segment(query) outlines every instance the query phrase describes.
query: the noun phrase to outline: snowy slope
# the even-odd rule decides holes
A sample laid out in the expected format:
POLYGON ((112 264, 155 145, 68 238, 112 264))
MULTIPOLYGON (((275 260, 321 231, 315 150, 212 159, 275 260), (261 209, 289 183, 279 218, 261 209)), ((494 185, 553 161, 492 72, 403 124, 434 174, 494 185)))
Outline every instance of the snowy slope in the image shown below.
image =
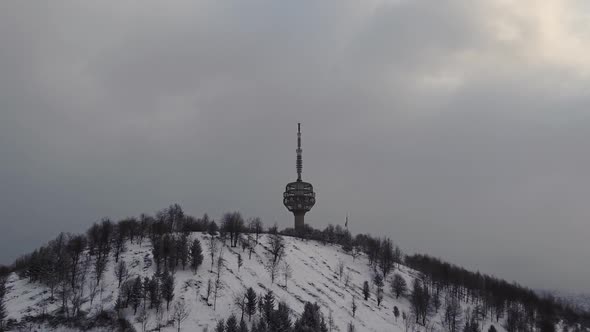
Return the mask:
MULTIPOLYGON (((184 331, 201 331, 205 328, 212 332, 217 320, 226 318, 233 312, 239 317, 240 311, 234 304, 234 295, 244 291, 248 287, 253 287, 258 295, 272 289, 278 301, 286 301, 293 311, 293 320, 302 312, 305 301, 318 302, 326 318, 331 310, 339 331, 345 331, 348 323, 353 322, 358 331, 405 331, 401 317, 396 323, 392 308, 397 305, 401 312, 410 312, 407 299, 395 299, 390 292, 389 281, 385 287, 385 298, 378 308, 373 291, 370 300, 364 302, 362 294, 362 285, 365 280, 370 280, 372 274, 366 258, 361 255, 354 260, 337 245, 323 245, 317 242, 285 237, 285 260, 292 266, 293 274, 286 287, 282 276, 277 277, 274 284, 264 266, 267 259, 268 236, 263 235, 250 261, 247 253, 240 248, 223 247, 223 256, 226 261, 222 275, 223 285, 215 312, 203 299, 209 278, 214 280, 214 273, 210 271, 211 261, 207 253, 207 234, 193 233, 191 238, 200 238, 205 258, 196 275, 190 270, 178 270, 175 275, 175 300, 182 299, 190 306, 191 315, 182 325, 184 331), (349 286, 345 287, 344 278, 339 279, 337 267, 340 260, 344 262, 346 273, 350 274, 349 286), (355 295, 358 307, 355 318, 352 317, 351 304, 355 295), (237 253, 241 255, 245 262, 238 273, 237 253)), ((7 301, 8 317, 20 320, 23 316, 40 314, 43 310, 50 312, 59 306, 59 301, 52 304, 47 303, 49 292, 45 286, 30 283, 12 273, 7 283, 7 301)), ((151 253, 151 246, 147 240, 143 245, 128 244, 127 250, 122 256, 129 268, 131 276, 152 276, 155 270, 151 253)), ((114 264, 112 259, 105 274, 104 289, 101 300, 98 295, 92 306, 88 302, 83 305, 83 309, 95 313, 102 307, 106 309, 113 308, 118 292, 117 283, 113 272, 114 264)), ((400 265, 394 271, 403 275, 410 286, 417 272, 400 265)), ((127 309, 126 314, 140 332, 142 326, 134 320, 132 309, 127 309)), ((431 319, 434 330, 442 330, 439 315, 431 319)), ((154 327, 154 312, 147 328, 154 327)), ((163 331, 176 331, 171 325, 163 331)), ((502 328, 496 324, 498 331, 503 332, 502 328)))

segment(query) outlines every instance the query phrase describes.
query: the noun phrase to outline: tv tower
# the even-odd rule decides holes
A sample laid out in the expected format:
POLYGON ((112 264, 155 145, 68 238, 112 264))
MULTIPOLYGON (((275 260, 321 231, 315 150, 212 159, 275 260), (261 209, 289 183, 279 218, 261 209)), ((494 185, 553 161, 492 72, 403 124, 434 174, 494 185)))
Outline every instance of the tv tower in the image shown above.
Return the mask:
POLYGON ((309 183, 303 182, 301 177, 302 171, 302 160, 301 137, 300 123, 298 123, 297 144, 297 151, 296 149, 297 157, 296 165, 297 173, 297 180, 287 184, 283 197, 283 203, 288 210, 294 214, 294 227, 296 231, 301 231, 304 227, 304 219, 305 213, 309 211, 315 205, 315 194, 313 190, 313 186, 309 183))

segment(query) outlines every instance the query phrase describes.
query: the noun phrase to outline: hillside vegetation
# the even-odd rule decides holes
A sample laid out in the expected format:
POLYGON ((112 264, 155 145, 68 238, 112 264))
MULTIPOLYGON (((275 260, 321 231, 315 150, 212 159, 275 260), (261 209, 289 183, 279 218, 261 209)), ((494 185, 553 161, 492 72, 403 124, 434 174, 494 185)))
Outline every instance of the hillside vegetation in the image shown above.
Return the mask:
POLYGON ((541 298, 528 289, 489 276, 471 272, 425 255, 405 255, 388 239, 361 235, 353 236, 344 228, 330 226, 322 231, 309 228, 298 234, 289 229, 280 232, 274 227, 265 230, 261 221, 255 218, 245 222, 237 212, 225 214, 219 226, 206 216, 197 219, 186 215, 177 204, 150 216, 144 215, 115 223, 107 220, 94 224, 85 235, 62 234, 45 246, 17 260, 13 266, 4 269, 5 277, 0 287, 0 326, 6 330, 51 330, 194 331, 425 331, 473 332, 484 331, 587 331, 588 316, 550 298, 541 298))

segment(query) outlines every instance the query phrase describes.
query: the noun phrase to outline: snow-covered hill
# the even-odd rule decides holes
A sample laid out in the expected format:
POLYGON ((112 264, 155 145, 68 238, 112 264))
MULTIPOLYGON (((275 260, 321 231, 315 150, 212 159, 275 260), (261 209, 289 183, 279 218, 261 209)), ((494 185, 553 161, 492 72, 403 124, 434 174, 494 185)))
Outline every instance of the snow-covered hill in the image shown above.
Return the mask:
MULTIPOLYGON (((213 331, 218 319, 226 319, 232 312, 239 316, 239 310, 234 303, 234 296, 252 286, 258 295, 272 289, 279 301, 286 301, 292 310, 292 320, 302 313, 306 301, 317 302, 326 318, 331 310, 338 331, 344 331, 351 321, 358 331, 406 331, 401 317, 396 321, 393 312, 394 305, 402 312, 410 313, 408 300, 404 298, 395 299, 390 290, 389 281, 386 282, 384 300, 378 307, 372 287, 371 299, 364 301, 362 291, 363 282, 371 280, 372 272, 367 259, 362 255, 355 259, 336 245, 324 245, 314 241, 308 241, 284 236, 285 250, 284 260, 292 267, 293 274, 286 284, 281 275, 272 284, 270 275, 266 269, 269 235, 263 235, 250 260, 247 251, 242 252, 242 248, 233 248, 223 245, 224 266, 222 276, 223 287, 215 310, 203 300, 209 279, 214 279, 214 272, 210 271, 211 260, 207 253, 208 234, 192 233, 191 238, 199 238, 203 246, 204 262, 195 275, 190 269, 175 272, 175 300, 182 299, 190 306, 190 317, 182 323, 182 331, 213 331), (342 261, 345 268, 344 275, 349 275, 349 281, 346 287, 345 277, 339 278, 338 267, 342 261), (355 296, 358 308, 353 319, 351 304, 355 296), (243 265, 238 272, 237 254, 242 254, 243 265)), ((51 312, 59 307, 59 301, 48 303, 49 291, 44 285, 30 283, 12 273, 7 282, 6 306, 9 318, 20 320, 27 315, 37 315, 43 312, 51 312)), ((152 276, 155 272, 149 240, 142 245, 128 244, 122 258, 127 264, 131 276, 152 276)), ((105 273, 104 289, 100 298, 94 300, 93 304, 86 298, 82 308, 91 314, 96 313, 102 308, 113 309, 118 295, 118 289, 114 271, 115 265, 112 258, 105 273)), ((404 266, 396 266, 395 273, 400 273, 406 280, 409 287, 418 273, 404 266)), ((431 318, 430 329, 442 330, 442 310, 431 318)), ((143 329, 134 317, 133 310, 127 309, 125 314, 139 332, 143 329)), ((155 313, 152 312, 148 330, 155 327, 155 313)), ((486 331, 491 322, 485 322, 481 330, 486 331)), ((177 331, 171 324, 163 331, 177 331)), ((504 331, 499 325, 495 324, 498 331, 504 331)), ((424 331, 424 326, 416 329, 424 331)))

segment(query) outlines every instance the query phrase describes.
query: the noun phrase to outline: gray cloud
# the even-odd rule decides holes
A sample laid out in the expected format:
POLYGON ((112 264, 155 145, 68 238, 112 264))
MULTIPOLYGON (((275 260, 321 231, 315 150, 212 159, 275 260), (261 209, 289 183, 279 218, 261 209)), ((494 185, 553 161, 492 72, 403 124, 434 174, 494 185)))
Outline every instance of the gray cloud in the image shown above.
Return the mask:
POLYGON ((539 4, 493 0, 473 2, 447 0, 435 6, 425 0, 395 2, 301 2, 288 4, 265 1, 140 2, 52 2, 51 6, 5 2, 0 5, 0 197, 2 262, 7 263, 62 231, 79 232, 105 215, 116 218, 148 212, 177 201, 191 214, 209 213, 215 217, 235 208, 247 216, 261 216, 267 224, 291 225, 292 219, 280 202, 284 185, 295 176, 295 124, 303 121, 304 177, 315 185, 319 202, 306 219, 316 227, 342 222, 347 211, 351 214, 351 231, 389 235, 406 250, 425 252, 535 287, 587 290, 590 270, 583 261, 590 248, 587 242, 590 184, 586 174, 590 161, 583 146, 590 136, 587 84, 590 71, 588 33, 579 28, 578 3, 554 0, 539 4))

